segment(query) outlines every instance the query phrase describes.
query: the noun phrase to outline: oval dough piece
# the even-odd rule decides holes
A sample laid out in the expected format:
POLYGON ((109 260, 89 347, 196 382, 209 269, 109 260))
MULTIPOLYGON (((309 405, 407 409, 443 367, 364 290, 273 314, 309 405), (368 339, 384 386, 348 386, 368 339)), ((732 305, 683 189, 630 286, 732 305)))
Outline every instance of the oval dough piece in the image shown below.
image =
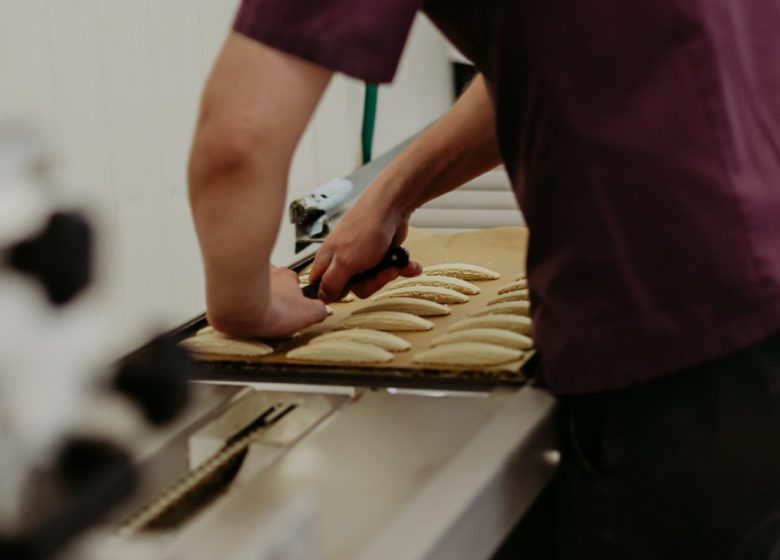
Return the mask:
POLYGON ((523 289, 504 294, 497 297, 487 302, 487 306, 495 305, 500 303, 516 301, 529 301, 529 293, 527 289, 523 289))
POLYGON ((433 329, 433 323, 425 319, 412 314, 392 311, 377 311, 373 312, 368 312, 350 316, 340 323, 340 327, 345 328, 366 328, 385 331, 425 331, 433 329))
POLYGON ((182 342, 183 346, 194 353, 250 357, 263 356, 273 353, 273 348, 265 343, 258 341, 253 341, 242 339, 232 339, 221 333, 200 335, 190 338, 182 342))
POLYGON ((504 302, 491 305, 470 314, 471 317, 475 317, 487 315, 503 314, 527 316, 530 311, 530 303, 527 301, 512 301, 508 302, 504 302))
POLYGON ((380 291, 371 298, 376 301, 391 298, 397 298, 401 297, 410 298, 422 299, 439 303, 445 303, 449 304, 456 303, 465 303, 469 301, 469 297, 466 295, 451 289, 437 286, 409 286, 380 291))
POLYGON ((352 315, 369 312, 378 311, 395 311, 414 314, 421 317, 430 316, 442 316, 450 314, 451 310, 447 305, 428 300, 406 297, 394 297, 371 302, 364 306, 352 312, 352 315))
POLYGON ((313 344, 305 345, 290 351, 286 354, 287 358, 295 360, 308 361, 323 363, 379 363, 391 361, 394 357, 390 352, 379 347, 368 344, 344 340, 331 340, 313 344))
POLYGON ((473 283, 458 278, 440 275, 420 275, 420 276, 409 278, 394 282, 390 286, 390 288, 397 288, 411 286, 436 286, 451 289, 466 295, 476 295, 480 293, 481 289, 473 283))
POLYGON ((498 345, 519 350, 527 350, 533 347, 533 340, 528 336, 507 330, 494 328, 476 328, 472 329, 455 331, 434 339, 431 343, 431 346, 437 346, 448 344, 463 342, 480 342, 498 345))
POLYGON ((524 280, 517 280, 509 284, 502 286, 497 292, 499 295, 521 290, 527 289, 527 282, 524 280))
POLYGON ((313 338, 309 342, 309 344, 316 344, 327 341, 336 340, 344 340, 368 344, 379 347, 392 352, 399 352, 408 350, 412 345, 406 340, 390 333, 377 330, 357 328, 355 329, 339 330, 328 332, 313 338))
POLYGON ((476 328, 497 328, 528 335, 532 334, 532 326, 531 319, 527 317, 514 315, 499 314, 497 315, 489 315, 469 318, 458 322, 452 325, 447 332, 452 332, 476 328))
POLYGON ((443 263, 422 268, 425 275, 430 275, 449 276, 468 281, 477 281, 494 280, 500 278, 500 273, 481 266, 462 263, 443 263))
POLYGON ((209 335, 222 335, 222 333, 221 333, 212 327, 213 326, 208 325, 200 329, 196 332, 196 336, 209 335))
POLYGON ((413 358, 413 362, 419 364, 426 364, 442 366, 492 366, 519 360, 522 356, 522 351, 492 344, 477 342, 461 342, 439 346, 417 353, 413 358))

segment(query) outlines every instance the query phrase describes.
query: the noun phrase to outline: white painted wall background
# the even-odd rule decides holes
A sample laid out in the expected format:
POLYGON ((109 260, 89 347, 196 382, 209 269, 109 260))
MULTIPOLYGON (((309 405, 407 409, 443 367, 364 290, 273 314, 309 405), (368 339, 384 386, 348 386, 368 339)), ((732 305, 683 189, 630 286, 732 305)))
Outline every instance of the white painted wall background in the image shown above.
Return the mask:
MULTIPOLYGON (((57 178, 71 199, 88 205, 98 226, 100 285, 116 328, 117 351, 131 348, 154 328, 168 328, 203 310, 203 290, 199 256, 187 206, 185 174, 187 155, 202 85, 232 20, 238 0, 0 0, 0 123, 24 121, 35 125, 50 141, 57 154, 57 178)), ((450 81, 445 42, 426 20, 418 19, 394 85, 381 89, 375 153, 380 153, 440 115, 450 103, 450 81)), ((290 181, 290 196, 300 196, 331 176, 348 173, 357 162, 357 137, 362 105, 361 85, 339 77, 331 85, 297 152, 290 181)), ((282 265, 292 259, 292 230, 285 222, 273 258, 282 265)))

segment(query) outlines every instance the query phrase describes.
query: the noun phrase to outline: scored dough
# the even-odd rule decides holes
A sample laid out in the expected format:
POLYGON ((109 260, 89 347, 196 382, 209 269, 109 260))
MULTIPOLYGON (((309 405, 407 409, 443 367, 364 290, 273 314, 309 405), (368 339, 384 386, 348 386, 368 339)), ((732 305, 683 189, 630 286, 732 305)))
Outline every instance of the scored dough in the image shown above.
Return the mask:
POLYGON ((499 296, 487 302, 488 307, 489 306, 505 302, 518 301, 529 301, 529 293, 527 289, 522 289, 516 291, 510 292, 499 296))
POLYGON ((356 329, 339 330, 328 332, 313 338, 309 342, 310 345, 332 340, 344 340, 368 344, 379 347, 392 352, 398 352, 405 351, 411 348, 411 344, 406 340, 396 335, 382 331, 370 329, 354 328, 356 329))
POLYGON ((423 275, 404 279, 390 283, 389 288, 397 288, 409 286, 435 286, 448 288, 467 295, 476 295, 480 293, 481 289, 473 283, 458 278, 441 275, 423 275))
POLYGON ((508 302, 503 302, 488 306, 470 314, 470 316, 475 317, 487 315, 503 314, 516 315, 522 315, 527 316, 530 311, 530 305, 528 301, 512 301, 508 302))
POLYGON ((451 310, 447 305, 422 299, 407 297, 394 297, 371 302, 364 306, 352 312, 352 315, 369 312, 378 311, 395 311, 409 313, 423 317, 426 316, 442 316, 450 314, 451 310))
POLYGON ((428 266, 423 268, 423 273, 427 275, 437 275, 453 277, 468 281, 477 281, 494 280, 500 278, 500 273, 490 269, 476 265, 461 263, 444 263, 428 266))
POLYGON ((507 330, 494 328, 475 328, 473 329, 455 331, 436 338, 431 342, 431 346, 437 346, 448 344, 463 342, 483 342, 516 349, 521 350, 527 350, 533 347, 533 340, 528 336, 507 330))
POLYGON ((522 334, 530 335, 532 332, 532 323, 530 318, 522 316, 502 314, 490 315, 465 319, 454 324, 447 331, 452 332, 476 328, 496 328, 508 330, 522 334))
POLYGON ((524 280, 517 280, 499 288, 498 293, 499 295, 521 290, 527 289, 527 282, 524 280))
POLYGON ((469 296, 448 288, 437 286, 407 286, 380 291, 371 298, 375 301, 385 299, 403 297, 422 299, 439 303, 453 304, 454 303, 465 303, 469 301, 469 296))
POLYGON ((296 360, 335 363, 378 363, 391 361, 394 357, 390 352, 379 347, 363 343, 344 340, 329 340, 313 344, 305 345, 290 351, 286 354, 287 358, 296 360))
POLYGON ((425 331, 433 329, 433 323, 421 317, 408 313, 389 311, 378 311, 374 312, 369 312, 353 315, 342 321, 339 326, 343 328, 366 328, 385 331, 425 331))
POLYGON ((199 354, 229 355, 247 357, 263 356, 273 353, 273 348, 263 342, 244 339, 234 339, 215 331, 211 334, 203 334, 195 336, 185 340, 181 343, 184 347, 193 352, 199 354))
POLYGON ((446 366, 492 366, 519 360, 522 356, 522 351, 493 344, 478 342, 462 342, 458 343, 442 345, 417 353, 413 358, 413 363, 446 366))

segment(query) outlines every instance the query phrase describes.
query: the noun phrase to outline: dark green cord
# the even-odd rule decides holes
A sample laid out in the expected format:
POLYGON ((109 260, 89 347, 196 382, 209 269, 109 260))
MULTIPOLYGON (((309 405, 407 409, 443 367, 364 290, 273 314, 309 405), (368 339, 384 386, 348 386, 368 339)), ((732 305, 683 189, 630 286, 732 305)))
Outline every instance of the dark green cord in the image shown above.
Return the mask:
POLYGON ((372 160, 372 150, 377 108, 378 85, 374 84, 366 84, 365 88, 363 118, 361 132, 362 163, 365 164, 372 160))

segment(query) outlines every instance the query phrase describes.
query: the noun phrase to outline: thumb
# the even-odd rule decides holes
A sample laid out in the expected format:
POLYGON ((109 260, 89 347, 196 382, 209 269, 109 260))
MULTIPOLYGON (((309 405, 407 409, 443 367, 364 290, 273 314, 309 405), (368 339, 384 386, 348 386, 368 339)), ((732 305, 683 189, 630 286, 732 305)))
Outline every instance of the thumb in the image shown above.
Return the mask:
POLYGON ((319 280, 330 265, 333 257, 333 252, 324 245, 317 250, 309 275, 309 281, 312 282, 319 280))
POLYGON ((356 272, 349 267, 341 263, 337 255, 330 260, 329 265, 322 275, 320 281, 319 298, 326 302, 331 302, 340 298, 342 294, 346 289, 349 281, 356 272))

